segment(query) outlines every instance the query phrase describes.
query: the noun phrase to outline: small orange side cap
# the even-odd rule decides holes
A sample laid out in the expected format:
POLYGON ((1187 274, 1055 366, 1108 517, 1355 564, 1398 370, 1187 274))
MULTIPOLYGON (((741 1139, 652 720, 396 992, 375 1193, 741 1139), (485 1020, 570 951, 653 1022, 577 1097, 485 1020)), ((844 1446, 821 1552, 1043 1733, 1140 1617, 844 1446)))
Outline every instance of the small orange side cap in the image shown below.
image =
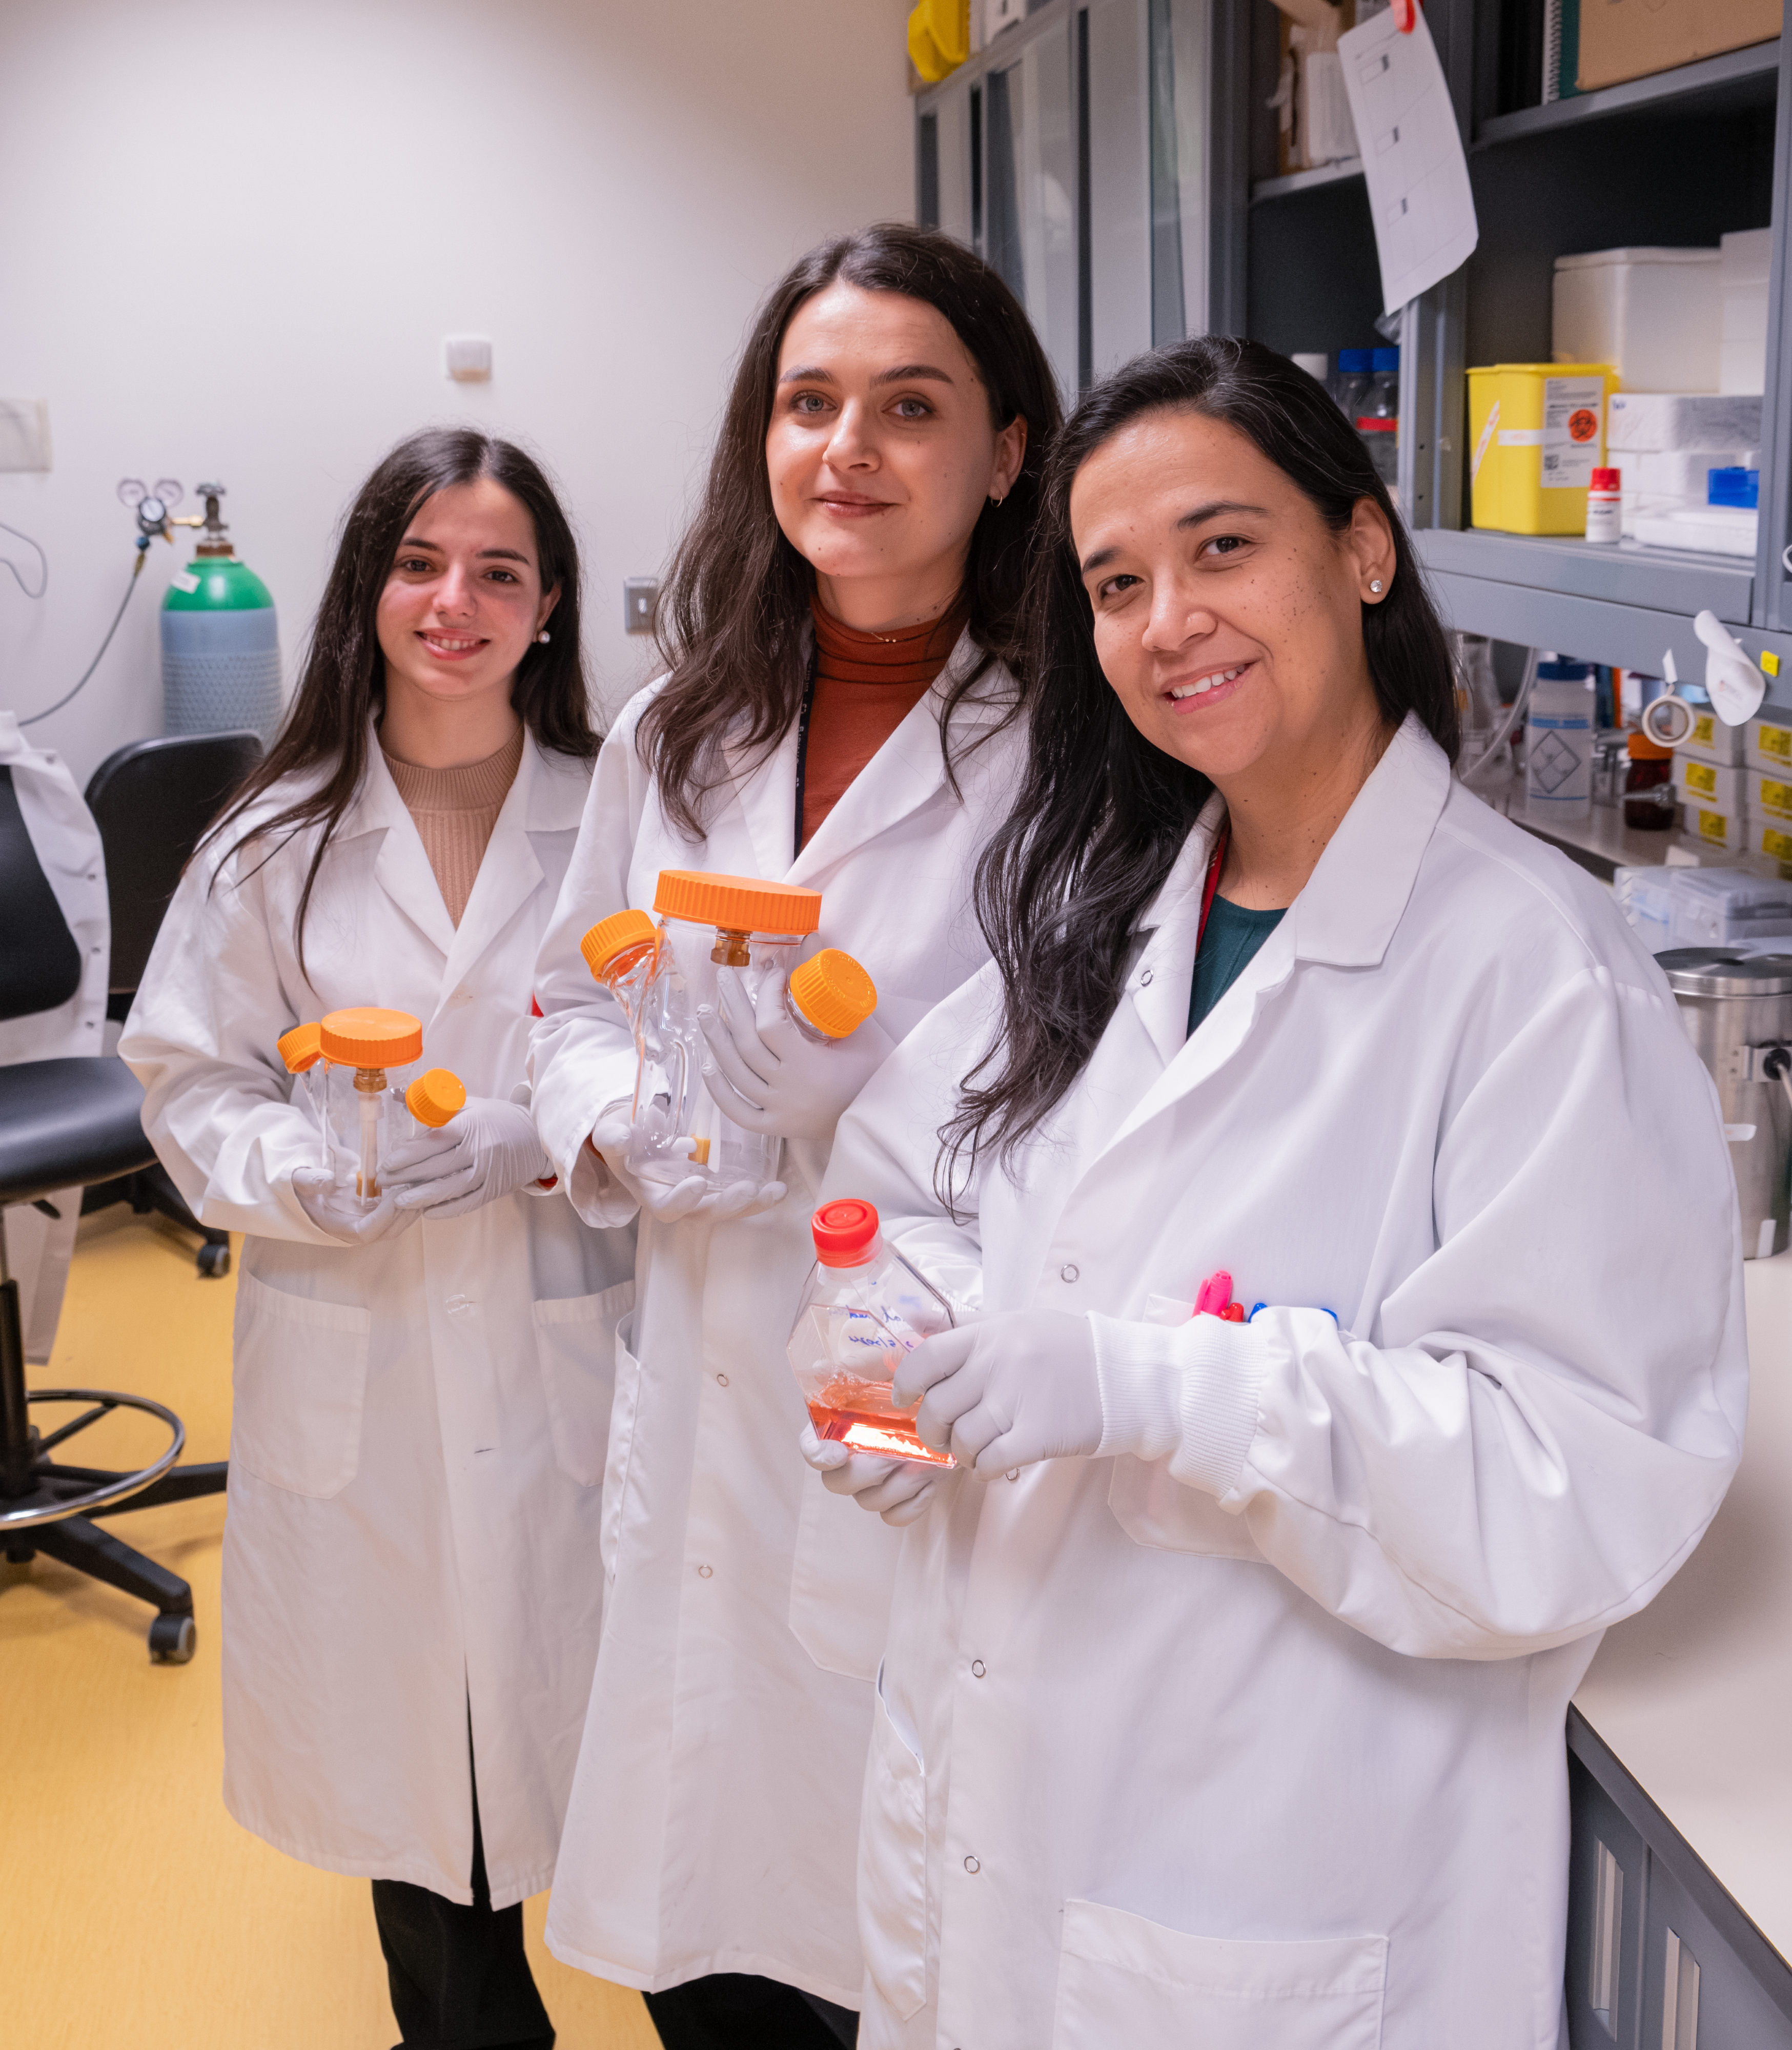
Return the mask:
POLYGON ((405 1102, 414 1119, 431 1129, 443 1127, 465 1105, 467 1095, 463 1082, 450 1070, 435 1067, 413 1081, 405 1093, 405 1102))
POLYGON ((877 993, 871 976, 854 958, 837 949, 825 949, 791 972, 787 985, 790 996, 807 1020, 830 1039, 844 1039, 872 1015, 877 1005, 877 993))
POLYGON ((314 1022, 299 1023, 282 1035, 277 1042, 277 1050, 289 1073, 298 1074, 308 1071, 322 1056, 320 1024, 314 1022))
POLYGON ((822 901, 821 892, 786 884, 729 875, 667 869, 659 872, 654 908, 659 915, 717 929, 767 935, 807 936, 818 928, 822 901))
POLYGON ((580 951, 594 979, 602 983, 632 964, 644 948, 650 948, 656 943, 657 930, 651 916, 639 909, 631 908, 609 916, 589 929, 580 941, 580 951))
POLYGON ((381 1070, 410 1065, 422 1058, 422 1027, 417 1018, 400 1011, 372 1007, 345 1007, 325 1016, 319 1028, 322 1055, 338 1065, 381 1070))

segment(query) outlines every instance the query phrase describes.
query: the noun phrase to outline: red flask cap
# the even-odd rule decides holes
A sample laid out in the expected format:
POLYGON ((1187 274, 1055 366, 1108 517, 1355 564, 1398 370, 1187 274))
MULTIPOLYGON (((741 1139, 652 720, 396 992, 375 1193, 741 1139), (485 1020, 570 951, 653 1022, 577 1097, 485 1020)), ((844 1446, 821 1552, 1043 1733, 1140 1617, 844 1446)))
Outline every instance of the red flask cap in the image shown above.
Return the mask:
POLYGON ((810 1228, 818 1262, 832 1267, 848 1267, 865 1263, 878 1237, 880 1219, 875 1206, 862 1199, 848 1198, 830 1202, 814 1211, 810 1228))

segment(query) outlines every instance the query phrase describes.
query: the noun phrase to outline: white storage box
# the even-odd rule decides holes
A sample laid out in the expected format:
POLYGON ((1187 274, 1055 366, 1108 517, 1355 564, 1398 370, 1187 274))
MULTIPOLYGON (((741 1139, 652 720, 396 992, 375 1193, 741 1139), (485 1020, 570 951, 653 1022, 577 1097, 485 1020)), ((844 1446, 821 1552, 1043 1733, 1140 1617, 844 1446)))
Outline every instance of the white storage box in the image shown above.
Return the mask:
POLYGON ((1638 932, 1651 953, 1661 952, 1671 945, 1672 883, 1673 872, 1661 866, 1617 867, 1613 876, 1614 896, 1628 922, 1638 932))
POLYGON ((1673 767, 1673 782, 1684 802, 1699 805, 1721 813, 1747 815, 1749 809, 1748 770, 1744 766, 1723 765, 1687 756, 1677 751, 1673 767))
MULTIPOLYGON (((1729 766, 1740 765, 1745 761, 1747 728, 1726 725, 1708 706, 1694 707, 1692 733, 1676 750, 1677 762, 1681 755, 1729 766)), ((1782 766, 1792 777, 1792 752, 1782 766)), ((1792 741, 1792 729, 1788 729, 1788 739, 1792 741)))
POLYGON ((1607 402, 1607 460, 1622 466, 1626 450, 1692 450, 1735 447, 1759 448, 1762 439, 1762 399, 1755 396, 1714 393, 1689 394, 1637 390, 1612 392, 1607 402))
POLYGON ((1743 759, 1752 767, 1792 775, 1792 719, 1782 713, 1759 716, 1739 730, 1744 734, 1743 759))
POLYGON ((1715 247, 1627 247, 1556 257, 1553 279, 1552 349, 1557 363, 1610 363, 1627 384, 1649 392, 1708 393, 1717 387, 1724 309, 1720 251, 1715 247))
POLYGON ((1747 820, 1739 813, 1723 813, 1690 801, 1683 804, 1681 830, 1687 838, 1704 848, 1733 854, 1746 852, 1748 846, 1747 820))
POLYGON ((1792 832, 1792 766, 1770 770, 1756 768, 1745 768, 1741 773, 1747 781, 1744 808, 1752 824, 1771 823, 1792 832))
POLYGON ((1756 554, 1759 514, 1751 509, 1707 505, 1685 507, 1670 513, 1637 514, 1634 538, 1646 544, 1752 559, 1756 554))
POLYGON ((1622 488, 1667 495, 1681 501, 1703 505, 1708 501, 1709 470, 1724 467, 1759 468, 1759 451, 1752 450, 1638 450, 1622 466, 1622 488))
POLYGON ((1764 389, 1768 306, 1767 294, 1771 255, 1771 230, 1764 228, 1731 233, 1721 238, 1720 281, 1722 302, 1719 389, 1723 394, 1753 394, 1764 389))
POLYGON ((1700 867, 1673 871, 1670 925, 1673 946, 1735 944, 1755 938, 1792 934, 1792 883, 1731 870, 1700 867))

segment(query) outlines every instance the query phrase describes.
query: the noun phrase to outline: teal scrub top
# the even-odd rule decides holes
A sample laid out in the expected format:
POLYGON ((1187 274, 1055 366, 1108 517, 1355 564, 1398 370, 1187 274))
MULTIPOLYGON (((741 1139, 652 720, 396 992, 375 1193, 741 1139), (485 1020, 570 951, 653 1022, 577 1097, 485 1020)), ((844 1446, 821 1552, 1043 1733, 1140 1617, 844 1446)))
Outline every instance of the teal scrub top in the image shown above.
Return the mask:
POLYGON ((1224 995, 1283 917, 1283 909, 1255 910, 1243 908, 1216 894, 1212 899, 1199 946, 1193 976, 1188 1029, 1191 1035, 1224 995))

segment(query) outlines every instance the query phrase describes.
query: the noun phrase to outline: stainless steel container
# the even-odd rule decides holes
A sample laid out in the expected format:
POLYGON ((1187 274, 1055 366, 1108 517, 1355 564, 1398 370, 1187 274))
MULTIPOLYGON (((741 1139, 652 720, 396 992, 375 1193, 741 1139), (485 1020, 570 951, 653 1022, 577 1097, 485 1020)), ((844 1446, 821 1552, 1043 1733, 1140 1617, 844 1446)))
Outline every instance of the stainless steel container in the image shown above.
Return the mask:
POLYGON ((1700 947, 1669 950, 1656 956, 1673 989, 1687 1032, 1717 1086, 1739 1192, 1744 1257, 1764 1257, 1783 1249, 1788 1243, 1788 1158, 1792 1151, 1792 1101, 1781 1078, 1792 1066, 1792 954, 1747 958, 1731 949, 1700 947))

